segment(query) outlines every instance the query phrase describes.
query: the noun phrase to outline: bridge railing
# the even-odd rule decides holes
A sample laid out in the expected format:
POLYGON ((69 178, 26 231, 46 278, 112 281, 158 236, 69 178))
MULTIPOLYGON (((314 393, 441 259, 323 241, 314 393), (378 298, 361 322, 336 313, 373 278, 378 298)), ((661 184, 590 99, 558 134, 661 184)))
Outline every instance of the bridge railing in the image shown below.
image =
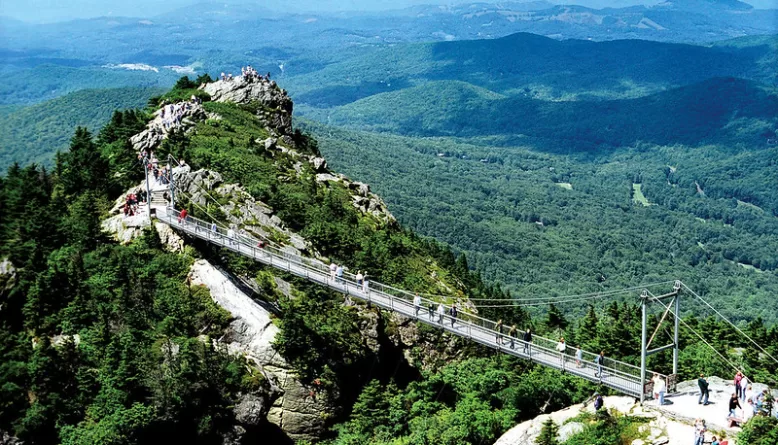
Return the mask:
MULTIPOLYGON (((574 348, 568 346, 564 354, 556 350, 557 341, 533 334, 531 344, 522 341, 523 331, 518 331, 516 336, 507 335, 505 325, 499 334, 496 329, 496 322, 465 311, 460 311, 455 319, 448 312, 450 306, 444 306, 444 314, 437 313, 439 302, 423 298, 416 318, 416 308, 413 302, 414 294, 379 282, 358 283, 354 274, 344 272, 342 277, 333 276, 328 265, 316 259, 301 256, 291 252, 271 246, 259 247, 259 240, 242 233, 224 228, 190 216, 181 221, 174 209, 169 208, 157 213, 158 218, 173 226, 216 244, 273 266, 321 283, 346 294, 354 296, 442 328, 490 347, 504 351, 516 356, 542 362, 547 365, 582 376, 596 371, 598 367, 594 362, 595 354, 584 351, 580 366, 576 363, 574 348), (525 344, 531 353, 525 354, 525 344), (428 307, 433 304, 432 314, 428 307)), ((639 367, 606 357, 602 369, 606 379, 616 377, 622 381, 619 389, 638 395, 642 389, 639 367)))

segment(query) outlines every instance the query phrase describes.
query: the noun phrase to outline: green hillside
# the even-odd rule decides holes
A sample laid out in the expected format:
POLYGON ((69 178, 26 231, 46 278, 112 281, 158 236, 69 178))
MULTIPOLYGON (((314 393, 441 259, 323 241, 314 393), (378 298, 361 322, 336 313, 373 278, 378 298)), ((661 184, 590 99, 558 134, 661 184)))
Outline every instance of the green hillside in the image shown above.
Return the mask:
POLYGON ((502 38, 422 44, 409 44, 388 46, 329 65, 318 71, 289 78, 285 82, 298 102, 322 108, 341 105, 381 92, 392 91, 420 83, 437 80, 460 80, 501 93, 553 100, 628 98, 641 96, 669 88, 700 82, 713 77, 737 77, 772 83, 775 78, 774 67, 758 62, 774 54, 770 46, 745 41, 712 47, 633 40, 598 42, 579 40, 555 40, 534 34, 520 33, 502 38))
POLYGON ((778 200, 772 190, 778 179, 774 166, 778 156, 778 148, 731 156, 727 147, 654 146, 646 144, 588 160, 564 155, 545 154, 526 146, 500 148, 487 146, 488 140, 463 141, 451 138, 414 138, 341 130, 309 123, 323 151, 337 169, 374 185, 401 221, 425 235, 433 236, 468 254, 469 261, 489 279, 504 283, 517 296, 566 295, 596 291, 603 285, 621 287, 680 278, 712 300, 731 317, 748 320, 758 317, 777 322, 778 306, 773 296, 778 290, 778 200), (636 203, 633 184, 639 184, 649 206, 636 203), (696 193, 695 181, 703 188, 705 196, 696 193))
POLYGON ((665 145, 676 143, 692 145, 719 142, 764 146, 767 138, 773 136, 778 123, 778 97, 755 82, 731 78, 718 78, 640 98, 604 101, 553 102, 517 97, 500 98, 492 95, 466 93, 472 88, 445 81, 435 82, 394 92, 380 94, 331 110, 322 110, 310 115, 320 121, 352 128, 421 136, 448 136, 521 135, 545 140, 545 149, 560 152, 587 150, 592 151, 611 147, 628 146, 640 141, 665 145))
POLYGON ((121 109, 144 108, 150 97, 165 91, 158 88, 119 88, 102 90, 83 90, 38 104, 24 107, 15 107, 3 115, 0 125, 0 168, 4 171, 14 162, 26 165, 33 162, 51 167, 54 152, 67 150, 73 130, 76 126, 84 126, 94 131, 109 121, 114 110, 121 109))

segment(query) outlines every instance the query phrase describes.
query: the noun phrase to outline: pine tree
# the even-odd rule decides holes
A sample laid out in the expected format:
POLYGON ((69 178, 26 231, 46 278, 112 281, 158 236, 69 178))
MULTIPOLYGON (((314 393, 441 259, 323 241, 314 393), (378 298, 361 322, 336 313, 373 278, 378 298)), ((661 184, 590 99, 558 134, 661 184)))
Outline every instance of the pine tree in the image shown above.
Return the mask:
POLYGON ((553 420, 550 418, 543 423, 539 436, 535 440, 536 445, 561 445, 557 438, 558 432, 558 427, 553 420))
POLYGON ((590 304, 586 315, 580 323, 578 329, 578 341, 584 345, 586 349, 593 350, 597 350, 601 349, 600 344, 601 344, 600 335, 598 328, 598 318, 595 310, 593 306, 590 304))
POLYGON ((547 316, 546 324, 549 329, 555 329, 564 330, 568 326, 568 322, 562 313, 554 304, 550 304, 547 316))

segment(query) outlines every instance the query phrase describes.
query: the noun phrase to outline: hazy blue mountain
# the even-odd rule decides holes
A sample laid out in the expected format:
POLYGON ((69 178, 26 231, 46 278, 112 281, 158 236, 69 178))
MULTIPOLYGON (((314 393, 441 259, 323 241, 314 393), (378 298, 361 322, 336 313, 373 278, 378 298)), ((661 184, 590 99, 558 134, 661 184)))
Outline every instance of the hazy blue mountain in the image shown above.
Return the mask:
POLYGON ((554 151, 599 150, 645 142, 663 145, 677 143, 692 145, 719 142, 741 143, 750 146, 764 144, 778 126, 778 96, 767 92, 757 83, 735 78, 717 78, 643 97, 625 100, 556 102, 519 97, 504 98, 451 81, 434 82, 394 92, 378 94, 332 110, 313 114, 320 121, 351 128, 420 136, 460 136, 518 135, 545 140, 543 148, 554 151))
POLYGON ((383 47, 331 64, 320 70, 286 79, 285 83, 299 103, 321 108, 342 105, 373 94, 395 90, 433 80, 460 80, 504 94, 556 100, 586 99, 590 100, 639 96, 716 77, 741 77, 771 84, 775 80, 776 72, 769 62, 774 58, 776 37, 710 47, 632 40, 597 42, 581 40, 556 40, 532 34, 521 33, 497 39, 400 45, 383 47))

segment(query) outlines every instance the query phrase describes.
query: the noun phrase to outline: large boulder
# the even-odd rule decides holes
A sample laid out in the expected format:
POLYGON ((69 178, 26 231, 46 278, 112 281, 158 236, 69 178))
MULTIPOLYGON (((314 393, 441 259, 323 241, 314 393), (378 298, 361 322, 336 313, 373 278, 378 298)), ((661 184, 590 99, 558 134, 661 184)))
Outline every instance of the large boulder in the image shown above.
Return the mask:
POLYGON ((286 92, 277 86, 275 82, 262 79, 250 81, 241 76, 231 80, 221 80, 203 85, 201 89, 208 93, 213 101, 222 102, 231 102, 239 104, 256 106, 256 114, 263 122, 267 126, 273 129, 283 136, 292 134, 292 124, 293 102, 286 92))
MULTIPOLYGON (((269 422, 278 426, 293 440, 315 440, 326 430, 325 418, 332 409, 324 397, 315 395, 311 390, 300 382, 291 367, 278 353, 273 346, 273 342, 279 331, 272 321, 271 313, 268 307, 254 300, 237 286, 230 275, 216 268, 204 260, 198 260, 193 264, 190 274, 192 284, 207 286, 215 302, 232 314, 233 319, 227 332, 220 341, 227 346, 228 351, 242 354, 262 370, 273 386, 278 388, 280 395, 267 409, 266 417, 269 422)), ((240 414, 244 419, 254 419, 261 413, 265 412, 265 406, 258 405, 255 401, 248 401, 240 410, 240 414)))

